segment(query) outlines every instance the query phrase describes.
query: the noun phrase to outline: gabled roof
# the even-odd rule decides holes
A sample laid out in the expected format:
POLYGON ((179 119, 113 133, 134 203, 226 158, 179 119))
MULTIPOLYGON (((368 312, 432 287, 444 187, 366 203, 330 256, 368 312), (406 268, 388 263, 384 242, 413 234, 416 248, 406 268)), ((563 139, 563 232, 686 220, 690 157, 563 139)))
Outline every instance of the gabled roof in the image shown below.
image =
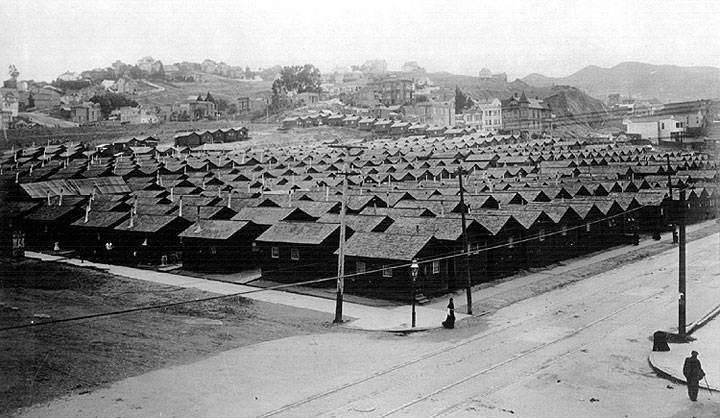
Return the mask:
MULTIPOLYGON (((386 222, 393 223, 392 219, 385 215, 345 215, 345 223, 347 227, 357 232, 372 232, 386 222)), ((319 223, 327 223, 340 224, 340 214, 332 214, 328 213, 320 217, 317 221, 319 223)))
POLYGON ((345 256, 404 261, 410 261, 418 256, 418 255, 427 245, 433 241, 433 237, 429 235, 406 235, 387 233, 365 232, 357 232, 346 242, 345 249, 345 256))
POLYGON ((258 237, 255 241, 262 242, 269 242, 299 244, 314 245, 320 244, 330 237, 334 233, 339 230, 339 224, 331 224, 311 222, 279 222, 269 228, 258 237))
POLYGON ((74 206, 65 205, 59 206, 54 205, 50 206, 44 205, 34 210, 25 216, 25 220, 40 221, 54 221, 74 213, 79 215, 79 209, 74 206))
POLYGON ((259 225, 273 225, 278 223, 283 220, 295 218, 300 218, 308 220, 313 219, 310 215, 298 208, 284 208, 262 207, 243 207, 236 215, 231 218, 233 220, 242 220, 251 221, 259 225))
POLYGON ((115 227, 124 220, 129 217, 129 213, 125 212, 104 212, 91 210, 88 215, 87 223, 84 216, 71 224, 71 225, 81 227, 111 228, 115 227))
MULTIPOLYGON (((419 217, 398 217, 393 224, 388 227, 385 233, 397 234, 420 235, 431 235, 441 240, 454 241, 459 240, 462 236, 462 225, 460 220, 456 218, 434 217, 435 218, 419 217)), ((469 219, 467 227, 470 228, 475 221, 469 219)))
POLYGON ((252 223, 248 221, 226 220, 220 220, 200 219, 179 234, 179 237, 188 238, 194 238, 216 240, 223 240, 228 239, 252 223))
POLYGON ((156 233, 157 232, 169 225, 174 221, 182 218, 171 215, 158 215, 138 214, 133 217, 133 226, 130 228, 130 219, 127 219, 114 229, 122 231, 156 233))

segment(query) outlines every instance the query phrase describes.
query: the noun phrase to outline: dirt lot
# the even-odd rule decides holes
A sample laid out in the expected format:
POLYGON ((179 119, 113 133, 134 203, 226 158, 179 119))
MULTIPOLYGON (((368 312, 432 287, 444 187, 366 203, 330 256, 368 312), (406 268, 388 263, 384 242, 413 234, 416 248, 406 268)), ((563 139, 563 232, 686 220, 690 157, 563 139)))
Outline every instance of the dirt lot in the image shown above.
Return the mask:
MULTIPOLYGON (((11 413, 15 409, 72 393, 83 393, 118 380, 142 374, 154 369, 188 363, 234 348, 293 335, 332 331, 327 315, 299 309, 234 297, 114 316, 12 330, 0 331, 0 407, 0 415, 11 413)), ((213 296, 204 292, 132 280, 100 272, 52 263, 23 261, 0 263, 0 328, 130 308, 213 296)))

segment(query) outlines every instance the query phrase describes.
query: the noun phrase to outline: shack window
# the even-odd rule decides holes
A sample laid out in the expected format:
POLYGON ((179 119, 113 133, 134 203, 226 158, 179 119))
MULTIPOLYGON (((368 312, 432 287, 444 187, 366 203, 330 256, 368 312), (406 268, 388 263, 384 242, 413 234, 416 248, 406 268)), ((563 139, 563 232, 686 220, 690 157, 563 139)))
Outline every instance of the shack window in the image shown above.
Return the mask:
POLYGON ((508 240, 508 248, 514 248, 514 237, 509 237, 508 240))
POLYGON ((356 262, 356 272, 360 274, 361 274, 365 273, 366 269, 366 266, 365 262, 361 262, 360 261, 356 262))
POLYGON ((432 273, 435 274, 439 274, 440 272, 440 261, 438 260, 436 260, 432 262, 432 273))
POLYGON ((216 253, 217 255, 217 248, 215 246, 211 246, 210 249, 211 254, 215 255, 216 253))
POLYGON ((291 248, 291 252, 290 256, 291 260, 298 260, 300 259, 299 250, 298 248, 291 248))
POLYGON ((280 257, 280 254, 279 247, 271 247, 271 257, 276 259, 280 257))
POLYGON ((545 240, 545 231, 544 229, 540 229, 539 234, 539 241, 541 241, 541 242, 545 240))
POLYGON ((382 277, 392 277, 392 270, 389 266, 385 265, 383 265, 382 268, 382 277))
POLYGON ((566 226, 562 226, 561 230, 561 234, 562 236, 566 236, 567 234, 567 228, 566 226))

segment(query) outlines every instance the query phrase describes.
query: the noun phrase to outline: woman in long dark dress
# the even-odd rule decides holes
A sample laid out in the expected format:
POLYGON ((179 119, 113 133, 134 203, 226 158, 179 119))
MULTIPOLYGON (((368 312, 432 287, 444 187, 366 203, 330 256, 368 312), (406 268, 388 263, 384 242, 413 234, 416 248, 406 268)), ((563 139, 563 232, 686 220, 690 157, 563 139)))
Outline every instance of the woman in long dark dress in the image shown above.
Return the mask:
POLYGON ((448 310, 448 314, 446 320, 442 323, 443 327, 450 329, 454 328, 455 317, 454 312, 454 305, 453 298, 450 298, 449 303, 447 306, 448 310))

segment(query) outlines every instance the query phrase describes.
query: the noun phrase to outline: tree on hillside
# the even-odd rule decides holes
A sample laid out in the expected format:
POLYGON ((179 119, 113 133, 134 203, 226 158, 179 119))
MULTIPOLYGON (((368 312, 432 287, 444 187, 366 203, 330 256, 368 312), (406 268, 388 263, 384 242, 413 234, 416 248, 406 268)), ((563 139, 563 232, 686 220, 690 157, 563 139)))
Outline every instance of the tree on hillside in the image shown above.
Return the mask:
POLYGON ((223 112, 227 110, 228 110, 228 101, 222 98, 217 98, 219 99, 214 99, 214 103, 215 103, 219 112, 223 112))
POLYGON ((465 95, 463 93, 458 86, 456 86, 455 91, 455 113, 458 114, 462 113, 463 111, 466 107, 467 103, 467 99, 465 95))
POLYGON ((321 75, 319 70, 311 64, 307 64, 303 66, 287 66, 283 67, 280 73, 280 77, 274 81, 273 86, 277 84, 287 91, 293 91, 297 93, 312 92, 320 92, 321 75))
POLYGON ((113 110, 128 106, 135 107, 139 106, 137 102, 128 98, 122 94, 111 93, 100 95, 96 95, 90 98, 89 101, 100 105, 101 111, 104 118, 107 118, 113 110))
POLYGON ((286 107, 287 103, 287 94, 290 92, 298 93, 311 92, 320 93, 321 73, 313 64, 306 64, 303 66, 286 66, 281 69, 279 78, 274 81, 272 87, 272 108, 276 111, 286 107))
POLYGON ((215 99, 211 94, 210 92, 207 92, 207 94, 205 98, 205 101, 216 103, 215 99))

